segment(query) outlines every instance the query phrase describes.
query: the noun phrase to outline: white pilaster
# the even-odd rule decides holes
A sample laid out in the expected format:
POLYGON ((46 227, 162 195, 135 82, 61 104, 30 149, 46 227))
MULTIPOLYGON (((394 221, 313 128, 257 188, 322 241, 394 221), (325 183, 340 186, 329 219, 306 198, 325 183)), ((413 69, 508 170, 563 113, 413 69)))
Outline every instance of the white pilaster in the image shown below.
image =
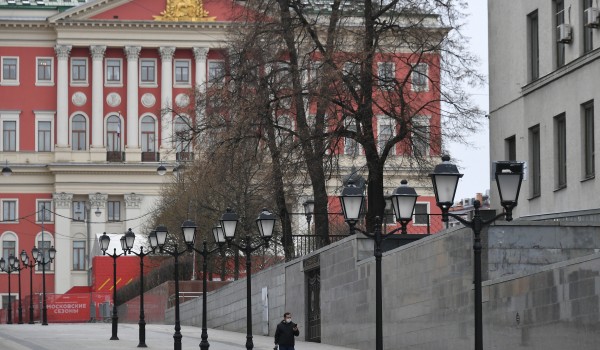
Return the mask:
POLYGON ((123 49, 127 57, 127 108, 126 125, 127 131, 126 160, 129 162, 141 162, 141 150, 139 146, 139 134, 138 121, 139 117, 138 106, 138 86, 139 82, 138 77, 138 61, 141 47, 137 46, 127 46, 123 49))
POLYGON ((173 149, 172 113, 168 110, 172 108, 172 91, 173 81, 172 76, 173 58, 175 51, 175 47, 160 47, 159 51, 161 58, 161 109, 165 111, 161 119, 161 148, 160 146, 161 159, 168 160, 175 160, 175 153, 173 149))
POLYGON ((72 287, 71 278, 72 244, 71 243, 71 222, 69 218, 71 217, 71 206, 73 195, 72 193, 53 193, 54 209, 55 213, 54 218, 55 227, 54 238, 54 246, 57 252, 54 262, 54 268, 55 290, 51 292, 62 294, 72 287))
POLYGON ((200 47, 194 47, 193 51, 195 59, 195 69, 196 67, 195 76, 195 83, 200 92, 204 92, 206 88, 207 78, 207 55, 210 48, 200 47))
POLYGON ((55 52, 57 56, 57 105, 57 138, 56 136, 57 144, 57 148, 64 148, 68 149, 69 145, 68 129, 68 105, 69 101, 68 92, 68 85, 69 69, 68 60, 72 46, 68 45, 55 45, 55 52))
MULTIPOLYGON (((141 216, 142 215, 141 208, 141 203, 143 199, 143 195, 138 194, 134 193, 124 194, 125 204, 125 218, 127 221, 126 225, 126 229, 138 227, 142 227, 143 222, 141 216)), ((139 234, 143 232, 137 232, 133 229, 134 233, 139 234)))
MULTIPOLYGON (((90 214, 88 218, 90 222, 90 248, 94 246, 96 235, 106 232, 107 211, 106 204, 109 195, 97 192, 95 193, 90 193, 89 198, 90 214), (96 215, 97 212, 100 215, 96 215)), ((91 267, 91 262, 92 258, 95 253, 88 249, 89 255, 89 262, 91 267)))
MULTIPOLYGON (((103 109, 104 102, 103 85, 104 80, 103 67, 103 60, 106 49, 106 46, 91 46, 90 51, 92 58, 92 119, 91 123, 92 139, 92 146, 93 148, 104 148, 103 125, 103 118, 104 114, 103 109)), ((100 150, 100 152, 104 152, 104 149, 100 150)))

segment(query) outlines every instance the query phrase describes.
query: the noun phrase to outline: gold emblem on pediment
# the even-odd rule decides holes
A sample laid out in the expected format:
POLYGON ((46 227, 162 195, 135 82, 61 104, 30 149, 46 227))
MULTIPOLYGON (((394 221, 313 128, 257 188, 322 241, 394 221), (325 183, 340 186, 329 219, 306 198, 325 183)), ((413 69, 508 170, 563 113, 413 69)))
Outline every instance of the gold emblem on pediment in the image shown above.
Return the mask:
POLYGON ((161 12, 159 16, 154 16, 154 19, 158 21, 181 21, 186 22, 209 21, 215 21, 216 17, 209 17, 209 13, 203 8, 203 0, 167 0, 166 9, 161 12))

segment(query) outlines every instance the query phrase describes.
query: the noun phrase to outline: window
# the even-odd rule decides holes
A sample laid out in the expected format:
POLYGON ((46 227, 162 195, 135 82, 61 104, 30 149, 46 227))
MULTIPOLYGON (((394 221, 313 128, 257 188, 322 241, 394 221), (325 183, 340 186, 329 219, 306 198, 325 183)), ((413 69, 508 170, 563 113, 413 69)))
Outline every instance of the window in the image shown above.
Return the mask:
POLYGON ((412 130, 411 134, 412 140, 412 150, 413 156, 417 157, 425 157, 429 155, 430 145, 430 137, 429 118, 423 117, 416 117, 412 124, 412 130))
POLYGON ((565 113, 560 115, 554 118, 555 140, 554 144, 555 146, 555 171, 556 181, 555 185, 557 189, 566 187, 567 183, 566 145, 566 128, 565 113))
POLYGON ((595 176, 595 148, 594 144, 595 140, 594 133, 594 108, 593 101, 591 101, 582 106, 583 110, 582 133, 583 148, 584 150, 583 154, 584 160, 584 178, 590 178, 595 176))
POLYGON ((275 132, 276 142, 280 145, 291 143, 292 137, 291 129, 293 131, 293 124, 292 119, 288 116, 283 115, 277 118, 277 127, 275 132))
MULTIPOLYGON (((564 0, 554 0, 555 12, 555 22, 556 26, 566 23, 565 22, 564 0)), ((556 50, 556 68, 562 67, 565 63, 565 47, 566 45, 555 40, 556 50)))
POLYGON ((141 126, 141 138, 142 152, 155 152, 155 119, 149 116, 142 117, 141 126))
POLYGON ((5 85, 18 85, 19 81, 19 66, 18 68, 19 61, 19 57, 1 57, 2 69, 2 74, 0 82, 5 85))
MULTIPOLYGON (((345 138, 344 141, 344 153, 345 155, 349 155, 353 157, 359 156, 361 152, 359 144, 357 141, 351 138, 345 138)), ((356 120, 352 119, 346 119, 349 120, 348 125, 347 124, 346 128, 348 131, 357 132, 356 120)))
POLYGON ((53 269, 52 263, 50 263, 49 249, 53 246, 52 240, 52 236, 47 232, 43 232, 38 235, 37 246, 43 256, 42 260, 37 266, 37 271, 41 271, 44 269, 47 271, 53 269), (47 262, 44 264, 41 262, 43 261, 47 262), (45 267, 42 266, 45 265, 45 267))
POLYGON ((71 140, 72 150, 81 151, 87 149, 87 143, 86 139, 87 129, 86 123, 87 124, 86 118, 83 115, 79 114, 73 117, 71 123, 71 140))
POLYGON ((315 61, 310 63, 309 68, 310 68, 308 77, 309 83, 319 84, 321 77, 321 76, 323 69, 323 63, 320 61, 315 61))
POLYGON ((428 69, 429 67, 427 63, 417 63, 413 68, 411 76, 412 86, 412 91, 429 91, 428 80, 428 69))
POLYGON ((8 232, 9 233, 5 233, 2 237, 2 256, 6 261, 11 255, 17 258, 17 251, 16 242, 17 238, 15 234, 8 232))
POLYGON ((75 221, 85 221, 86 215, 85 201, 73 201, 72 204, 72 220, 75 221))
POLYGON ((175 78, 175 85, 190 85, 190 60, 174 60, 175 78))
POLYGON ((224 83, 225 81, 225 62, 223 61, 209 61, 208 64, 208 82, 212 84, 219 83, 224 83))
POLYGON ((188 119, 184 117, 178 116, 175 121, 174 129, 176 140, 176 149, 177 153, 182 152, 190 152, 191 136, 190 131, 191 133, 191 126, 188 119))
POLYGON ((36 78, 36 85, 53 85, 53 58, 45 57, 41 57, 36 59, 36 69, 37 73, 36 78))
POLYGON ((516 161, 516 139, 515 135, 505 139, 505 150, 506 154, 505 159, 509 161, 516 161))
POLYGON ((428 213, 429 211, 429 207, 428 203, 416 203, 414 209, 413 225, 427 225, 429 222, 429 217, 428 213))
POLYGON ((87 84, 87 58, 71 58, 71 84, 87 84))
POLYGON ((106 84, 109 85, 121 84, 121 74, 122 70, 121 69, 122 63, 121 59, 106 59, 106 84))
POLYGON ((122 204, 118 201, 109 201, 107 202, 108 206, 108 221, 120 221, 120 210, 121 206, 119 205, 122 204))
POLYGON ((49 121, 38 121, 37 129, 38 127, 37 136, 37 144, 38 152, 50 152, 51 150, 52 139, 51 135, 52 129, 52 123, 49 121))
MULTIPOLYGON (((388 117, 378 117, 378 134, 377 138, 378 144, 378 149, 380 153, 383 151, 387 143, 390 139, 394 137, 395 133, 395 121, 388 117)), ((391 150, 391 154, 394 154, 393 147, 391 150)))
POLYGON ((530 174, 530 189, 531 197, 536 197, 541 195, 541 188, 540 155, 540 129, 539 124, 529 128, 529 144, 530 152, 529 150, 530 166, 531 169, 530 174))
POLYGON ((9 300, 9 295, 2 295, 2 309, 6 310, 8 307, 9 302, 12 303, 14 303, 17 299, 16 300, 16 295, 11 295, 9 300))
POLYGON ((156 84, 156 60, 152 59, 140 59, 140 85, 152 85, 156 84))
POLYGON ((396 220, 393 207, 392 202, 391 196, 386 195, 385 198, 385 202, 384 215, 383 222, 387 225, 394 225, 396 224, 396 220))
MULTIPOLYGON (((582 21, 583 43, 583 52, 584 54, 593 50, 593 32, 594 28, 585 26, 585 21, 582 21)), ((585 18, 586 13, 584 11, 589 8, 593 7, 592 0, 583 0, 583 8, 582 6, 583 17, 581 18, 585 18)))
POLYGON ((379 84, 382 89, 389 90, 393 89, 395 84, 395 66, 393 62, 378 62, 378 72, 379 84))
POLYGON ((530 80, 535 80, 539 78, 539 52, 538 19, 538 14, 537 10, 528 15, 528 31, 529 60, 530 80))
POLYGON ((15 200, 3 200, 2 203, 3 217, 3 221, 6 222, 11 222, 17 221, 17 201, 15 200))
POLYGON ((75 270, 84 270, 86 269, 85 258, 85 248, 86 242, 82 240, 76 240, 78 241, 73 241, 73 265, 72 269, 75 270))
POLYGON ((52 220, 52 201, 46 200, 38 200, 37 203, 37 222, 51 222, 52 220))
POLYGON ((17 151, 16 144, 17 146, 17 122, 10 120, 6 121, 6 120, 2 122, 3 132, 3 151, 8 152, 13 152, 17 151))
POLYGON ((121 135, 121 121, 119 117, 114 115, 107 118, 107 124, 107 151, 112 152, 116 152, 121 151, 121 141, 120 143, 121 135))
POLYGON ((349 84, 356 89, 360 88, 360 81, 361 67, 360 63, 354 62, 344 62, 343 69, 342 73, 344 77, 344 80, 347 80, 345 84, 349 84))

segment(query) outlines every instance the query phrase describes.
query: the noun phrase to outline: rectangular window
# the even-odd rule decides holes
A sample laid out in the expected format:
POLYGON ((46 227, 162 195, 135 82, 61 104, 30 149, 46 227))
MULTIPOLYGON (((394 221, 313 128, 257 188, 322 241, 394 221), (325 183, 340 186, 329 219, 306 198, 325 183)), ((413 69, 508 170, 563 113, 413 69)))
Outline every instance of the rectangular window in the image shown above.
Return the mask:
POLYGON ((17 257, 16 252, 16 241, 12 240, 4 240, 2 243, 2 258, 3 256, 6 261, 12 254, 12 256, 17 257))
POLYGON ((360 81, 361 67, 360 63, 356 62, 345 62, 343 66, 343 76, 345 77, 346 83, 350 85, 355 89, 360 89, 360 81))
POLYGON ((73 270, 85 270, 86 266, 85 261, 85 241, 73 241, 73 270))
POLYGON ((566 126, 565 114, 558 115, 554 118, 555 140, 555 171, 556 181, 555 185, 557 189, 564 188, 567 184, 567 180, 566 147, 566 126))
POLYGON ((53 59, 44 57, 44 58, 36 58, 37 65, 36 63, 37 69, 37 79, 36 83, 41 84, 39 83, 44 83, 48 84, 53 82, 53 59))
POLYGON ((429 155, 430 145, 430 137, 429 118, 415 117, 412 128, 413 128, 411 135, 412 139, 412 148, 413 156, 418 157, 425 157, 429 155))
POLYGON ((3 214, 3 221, 8 222, 13 221, 17 221, 17 201, 15 200, 4 200, 3 202, 2 200, 3 214))
POLYGON ((220 83, 224 83, 225 81, 225 62, 223 61, 209 61, 208 64, 208 80, 211 84, 220 83))
POLYGON ((85 202, 83 201, 73 201, 72 204, 72 220, 75 221, 84 221, 86 217, 86 213, 85 202))
MULTIPOLYGON (((564 0, 554 0, 555 10, 555 22, 557 28, 560 25, 565 23, 564 0)), ((556 68, 561 68, 565 63, 565 47, 566 45, 555 40, 556 50, 556 68)))
POLYGON ((540 147, 540 129, 539 124, 529 128, 530 168, 530 184, 531 188, 530 191, 531 197, 536 197, 541 195, 541 173, 540 164, 541 160, 540 147))
POLYGON ((18 83, 19 78, 19 74, 18 65, 19 59, 16 57, 2 57, 1 61, 2 63, 2 73, 1 82, 4 84, 13 84, 18 83))
MULTIPOLYGON (((593 50, 593 34, 594 28, 585 26, 585 20, 582 21, 583 44, 583 52, 584 54, 593 50)), ((593 6, 592 4, 592 0, 583 0, 583 5, 582 9, 583 17, 584 19, 586 15, 585 10, 593 6)))
MULTIPOLYGON (((344 153, 345 155, 349 155, 355 157, 361 154, 360 149, 359 143, 355 140, 351 138, 345 138, 344 141, 344 153)), ((356 132, 357 130, 356 123, 353 119, 349 119, 352 121, 345 127, 349 131, 356 132)))
POLYGON ((595 140, 594 129, 594 106, 593 101, 586 103, 583 107, 582 135, 584 154, 584 178, 590 178, 595 176, 595 148, 594 144, 595 140))
POLYGON ((175 84, 181 84, 185 85, 186 84, 190 84, 190 61, 188 60, 176 60, 174 61, 175 73, 175 84))
POLYGON ((412 69, 411 79, 412 83, 412 91, 428 91, 428 69, 429 65, 426 63, 419 63, 414 65, 412 69))
POLYGON ((106 59, 106 83, 109 84, 120 84, 121 82, 121 60, 119 59, 106 59))
POLYGON ((528 27, 529 33, 528 37, 529 51, 529 61, 530 79, 531 81, 535 80, 539 78, 539 35, 538 18, 538 14, 537 10, 528 15, 527 19, 528 21, 528 27))
POLYGON ((38 152, 51 152, 51 135, 52 129, 51 131, 52 123, 49 121, 38 121, 38 135, 37 142, 38 152))
MULTIPOLYGON (((395 133, 395 120, 388 117, 378 117, 378 146, 379 152, 383 151, 387 143, 390 139, 394 137, 395 133)), ((393 147, 390 153, 394 155, 393 147)))
POLYGON ((52 246, 52 242, 49 240, 50 236, 48 232, 44 232, 44 239, 42 242, 42 237, 40 234, 40 238, 37 243, 37 246, 40 251, 40 254, 42 254, 43 258, 37 266, 37 271, 43 271, 43 265, 45 265, 45 270, 48 271, 53 269, 52 263, 50 263, 49 250, 52 246), (42 265, 42 261, 45 261, 46 263, 42 265))
POLYGON ((71 83, 87 83, 87 58, 71 58, 71 83))
POLYGON ((40 200, 38 201, 37 202, 37 222, 51 222, 52 220, 52 201, 48 200, 40 200))
POLYGON ((140 59, 140 82, 143 84, 156 84, 156 60, 150 59, 140 59))
POLYGON ((395 66, 393 62, 378 62, 378 72, 379 84, 382 89, 389 90, 393 89, 395 84, 395 66))
POLYGON ((429 221, 428 208, 429 208, 428 203, 416 203, 414 208, 414 212, 413 225, 427 225, 429 221))
POLYGON ((393 208, 391 196, 386 196, 385 199, 384 217, 383 222, 387 225, 395 225, 396 223, 395 216, 393 208))
POLYGON ((505 152, 506 154, 505 159, 509 161, 516 161, 516 136, 514 135, 510 137, 505 139, 505 152))
POLYGON ((109 201, 107 202, 108 206, 108 221, 120 221, 120 202, 118 201, 109 201))
POLYGON ((3 126, 3 151, 8 152, 15 152, 17 143, 17 121, 3 121, 2 128, 3 126))
MULTIPOLYGON (((16 295, 11 295, 9 300, 9 297, 8 295, 2 295, 2 309, 6 310, 8 307, 9 301, 12 303, 14 303, 17 299, 16 300, 16 295)), ((9 3, 10 5, 10 2, 9 3)))

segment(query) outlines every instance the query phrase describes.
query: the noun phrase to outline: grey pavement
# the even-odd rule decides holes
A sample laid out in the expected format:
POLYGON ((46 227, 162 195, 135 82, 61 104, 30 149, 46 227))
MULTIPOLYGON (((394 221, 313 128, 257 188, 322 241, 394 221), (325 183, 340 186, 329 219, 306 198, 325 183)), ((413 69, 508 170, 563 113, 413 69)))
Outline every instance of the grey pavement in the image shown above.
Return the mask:
MULTIPOLYGON (((139 337, 139 328, 137 324, 119 324, 118 333, 119 340, 110 340, 112 332, 110 323, 58 324, 50 324, 46 326, 37 323, 33 325, 27 324, 0 325, 0 350, 59 350, 116 349, 133 349, 137 348, 139 337)), ((208 334, 210 346, 210 350, 238 350, 245 349, 246 334, 226 331, 209 329, 208 334)), ((168 349, 173 348, 173 341, 174 325, 167 325, 147 324, 146 329, 146 344, 149 349, 168 349)), ((201 327, 182 326, 182 350, 198 350, 201 337, 201 327)), ((349 350, 347 348, 308 342, 296 341, 296 350, 349 350)), ((254 350, 272 350, 274 346, 272 337, 253 335, 254 350)))

